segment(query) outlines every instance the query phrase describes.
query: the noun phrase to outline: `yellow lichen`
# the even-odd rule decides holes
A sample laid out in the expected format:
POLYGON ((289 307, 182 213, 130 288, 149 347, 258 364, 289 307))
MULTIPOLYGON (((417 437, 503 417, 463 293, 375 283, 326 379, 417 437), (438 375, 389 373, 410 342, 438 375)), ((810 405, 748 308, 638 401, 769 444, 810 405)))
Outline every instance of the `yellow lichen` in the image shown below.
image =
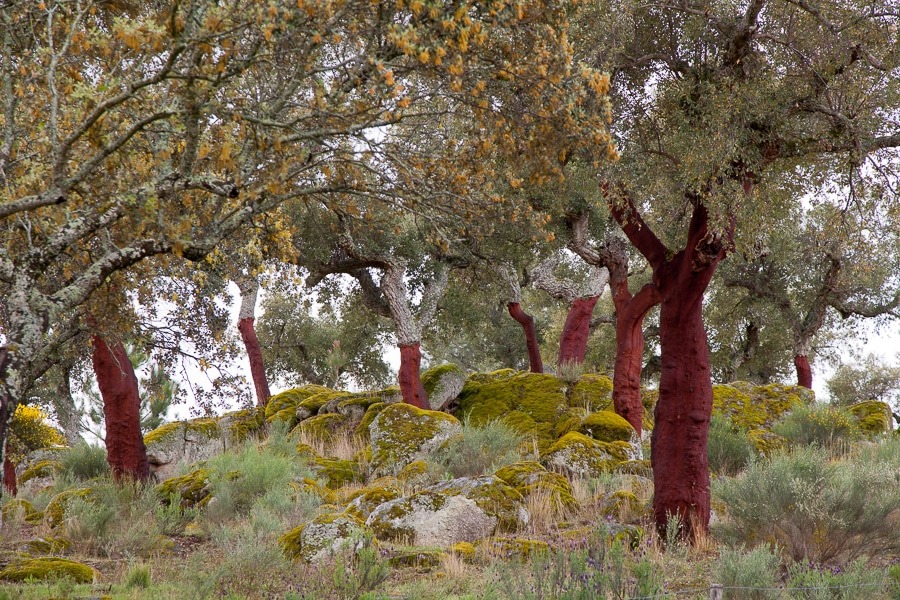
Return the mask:
POLYGON ((616 441, 637 442, 637 435, 634 429, 629 422, 614 412, 606 410, 600 412, 596 412, 586 417, 579 428, 579 432, 583 433, 599 441, 611 442, 616 441))
POLYGON ((70 579, 77 583, 90 583, 99 578, 99 573, 91 567, 82 563, 62 558, 50 558, 44 557, 20 560, 8 565, 0 571, 0 580, 21 582, 29 579, 42 580, 66 578, 70 579))

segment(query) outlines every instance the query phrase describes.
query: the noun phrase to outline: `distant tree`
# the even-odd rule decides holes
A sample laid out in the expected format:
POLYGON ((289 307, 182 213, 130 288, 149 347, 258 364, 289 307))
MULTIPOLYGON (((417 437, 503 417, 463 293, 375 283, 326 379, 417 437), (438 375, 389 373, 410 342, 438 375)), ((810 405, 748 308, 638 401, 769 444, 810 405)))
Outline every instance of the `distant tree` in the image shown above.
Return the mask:
POLYGON ((900 389, 900 365, 891 365, 878 355, 869 354, 860 362, 840 365, 826 384, 833 403, 845 406, 859 402, 873 400, 888 403, 892 408, 895 418, 900 426, 900 389))

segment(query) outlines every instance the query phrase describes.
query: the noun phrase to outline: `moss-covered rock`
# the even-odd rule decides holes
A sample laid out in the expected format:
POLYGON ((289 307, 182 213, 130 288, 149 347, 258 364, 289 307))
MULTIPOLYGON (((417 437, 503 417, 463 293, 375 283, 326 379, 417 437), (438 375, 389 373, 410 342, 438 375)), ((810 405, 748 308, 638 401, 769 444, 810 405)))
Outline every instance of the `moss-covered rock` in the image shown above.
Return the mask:
POLYGON ((640 437, 628 421, 610 409, 590 414, 583 421, 578 431, 594 439, 605 442, 612 442, 621 441, 629 443, 633 448, 636 459, 643 459, 643 453, 640 437))
POLYGON ((476 548, 471 542, 459 542, 458 543, 451 545, 449 549, 452 553, 460 557, 466 562, 473 562, 476 555, 476 548))
POLYGON ((338 496, 334 491, 324 486, 321 482, 316 479, 310 478, 304 478, 300 481, 289 484, 294 490, 296 495, 303 494, 307 494, 319 498, 323 504, 330 505, 334 505, 338 503, 338 496))
POLYGON ((0 570, 0 580, 7 581, 21 582, 29 579, 40 580, 52 580, 66 578, 78 583, 91 583, 99 578, 99 572, 87 565, 71 560, 55 557, 44 557, 40 558, 32 558, 15 561, 0 570))
POLYGON ((478 544, 478 549, 492 559, 526 559, 537 553, 546 552, 550 550, 550 546, 544 541, 520 538, 500 537, 494 537, 484 540, 478 544))
POLYGON ((54 528, 62 524, 68 504, 75 499, 79 498, 89 502, 94 495, 94 488, 86 487, 65 490, 54 496, 48 503, 44 511, 44 521, 49 527, 54 528))
POLYGON ((163 501, 167 502, 174 496, 180 497, 181 508, 203 506, 209 502, 211 493, 210 482, 210 471, 205 468, 198 468, 185 475, 170 478, 157 485, 156 491, 163 501))
POLYGON ((294 560, 301 560, 308 563, 314 563, 333 555, 346 545, 362 539, 365 533, 365 529, 360 521, 351 515, 344 513, 326 513, 288 532, 279 539, 279 543, 283 550, 285 556, 294 560))
POLYGON ((52 459, 45 459, 34 462, 22 471, 21 475, 17 475, 17 483, 21 485, 35 479, 50 479, 61 469, 61 465, 60 461, 52 459))
POLYGON ((892 429, 892 414, 890 406, 887 403, 878 401, 866 401, 850 405, 847 409, 855 418, 859 428, 864 434, 872 436, 874 435, 889 434, 892 429))
POLYGON ((382 410, 389 405, 389 403, 383 402, 377 402, 370 405, 366 410, 362 418, 354 430, 355 436, 362 439, 368 440, 370 435, 369 428, 371 424, 382 410))
POLYGON ((746 430, 759 429, 766 429, 797 405, 808 405, 815 400, 813 391, 800 386, 778 384, 756 385, 746 382, 737 381, 727 385, 713 385, 713 414, 725 415, 734 424, 746 430))
POLYGON ((8 522, 20 519, 26 523, 31 524, 39 523, 43 518, 43 513, 37 510, 29 501, 22 498, 13 498, 2 505, 2 518, 3 522, 8 522))
POLYGON ((595 374, 584 374, 571 387, 568 391, 568 402, 570 406, 584 409, 590 413, 602 411, 613 410, 612 392, 613 388, 613 383, 611 378, 605 375, 595 374))
POLYGON ((298 418, 296 412, 299 405, 302 401, 316 394, 324 392, 332 391, 322 386, 314 385, 304 385, 287 390, 275 395, 271 396, 265 407, 265 418, 267 422, 272 422, 276 420, 285 421, 292 427, 296 425, 298 418))
POLYGON ((324 389, 320 392, 309 396, 298 403, 295 413, 296 421, 302 421, 316 415, 325 404, 334 398, 346 396, 347 392, 324 389))
POLYGON ((354 492, 349 499, 349 503, 345 511, 363 521, 379 506, 385 503, 403 496, 401 490, 397 487, 391 487, 371 486, 354 492))
POLYGON ((618 490, 613 492, 606 494, 597 499, 597 504, 602 512, 607 515, 614 516, 617 520, 621 521, 629 517, 642 516, 646 513, 646 505, 639 499, 635 493, 629 490, 618 490))
POLYGON ((32 555, 55 555, 63 553, 71 547, 71 542, 67 539, 63 537, 49 536, 45 536, 29 540, 23 544, 22 548, 25 553, 32 555))
POLYGON ((199 418, 193 420, 168 423, 146 434, 144 438, 151 469, 159 482, 168 479, 176 474, 180 465, 191 464, 207 459, 222 453, 227 447, 226 438, 223 434, 218 421, 210 418, 199 418))
POLYGON ((301 422, 295 430, 297 432, 306 439, 322 442, 329 442, 334 439, 335 434, 340 430, 347 420, 346 416, 336 413, 326 413, 309 418, 301 422))
POLYGON ((452 496, 461 495, 473 501, 489 515, 497 519, 497 528, 501 531, 513 531, 528 523, 530 516, 525 508, 523 495, 498 477, 492 476, 470 478, 466 477, 436 483, 427 487, 426 491, 452 496))
POLYGON ((391 567, 398 568, 412 568, 419 572, 428 572, 439 566, 447 553, 437 550, 431 550, 419 548, 403 548, 393 550, 388 558, 388 563, 391 567))
POLYGON ((547 495, 556 508, 575 509, 578 504, 574 496, 570 481, 560 474, 549 471, 536 461, 523 461, 503 467, 496 472, 495 476, 511 486, 524 497, 538 493, 547 495))
POLYGON ((645 478, 652 478, 652 467, 650 459, 644 459, 642 460, 631 460, 625 461, 615 466, 613 470, 614 473, 636 475, 645 478))
POLYGON ((624 461, 640 458, 632 444, 620 441, 610 442, 604 442, 598 441, 576 432, 572 432, 564 436, 550 447, 541 457, 541 463, 580 477, 595 477, 605 472, 609 472, 618 464, 624 461))
POLYGON ((479 426, 494 420, 501 420, 520 432, 536 435, 540 447, 546 447, 555 439, 557 422, 568 415, 569 406, 567 396, 568 384, 552 375, 504 370, 490 374, 478 374, 470 376, 458 398, 459 407, 456 412, 471 424, 479 426))
POLYGON ((472 500, 460 495, 448 495, 427 490, 407 497, 400 498, 381 504, 367 518, 366 525, 371 528, 378 539, 403 542, 421 546, 446 547, 461 541, 474 541, 491 534, 497 525, 497 518, 489 515, 472 500))
POLYGON ((218 420, 220 430, 225 433, 226 447, 238 445, 251 438, 258 439, 264 430, 265 422, 265 409, 261 406, 224 413, 218 420))
POLYGON ((457 366, 450 363, 428 368, 421 376, 421 380, 429 401, 430 407, 434 410, 442 410, 458 397, 466 381, 466 373, 457 366))
POLYGON ((774 453, 785 449, 788 445, 788 441, 783 437, 768 430, 760 429, 748 431, 747 435, 749 440, 756 450, 756 451, 765 456, 770 456, 774 453))
POLYGON ((443 412, 422 410, 405 403, 395 403, 383 408, 369 426, 369 431, 372 449, 372 468, 376 474, 397 473, 406 465, 435 448, 461 430, 459 420, 443 412))
POLYGON ((308 462, 308 465, 319 479, 323 480, 326 486, 331 489, 337 489, 351 483, 363 481, 360 466, 356 461, 317 457, 308 462))

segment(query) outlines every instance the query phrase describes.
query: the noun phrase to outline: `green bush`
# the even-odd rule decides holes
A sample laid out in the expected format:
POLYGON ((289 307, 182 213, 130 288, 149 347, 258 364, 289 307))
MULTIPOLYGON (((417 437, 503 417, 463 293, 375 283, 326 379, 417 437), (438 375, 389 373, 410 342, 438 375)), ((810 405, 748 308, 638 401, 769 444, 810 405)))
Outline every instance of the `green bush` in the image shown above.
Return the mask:
POLYGON ((444 468, 452 477, 471 477, 493 472, 503 466, 522 460, 522 456, 518 449, 524 440, 523 435, 501 421, 492 421, 480 426, 474 426, 467 423, 463 425, 461 433, 450 439, 431 453, 429 459, 444 468))
POLYGON ((815 404, 807 406, 801 405, 795 406, 791 412, 772 427, 773 431, 787 440, 793 446, 807 446, 815 444, 824 448, 841 450, 841 445, 861 438, 862 434, 852 414, 848 410, 832 405, 815 404))
POLYGON ((64 480, 82 482, 98 478, 110 474, 110 469, 107 459, 105 448, 82 443, 76 445, 62 453, 60 457, 61 469, 61 475, 64 480))
POLYGON ((863 554, 873 556, 900 550, 900 530, 891 521, 900 503, 900 487, 897 483, 896 465, 880 460, 875 453, 859 457, 854 462, 830 461, 826 450, 814 446, 775 456, 769 461, 755 461, 740 475, 732 479, 721 479, 714 482, 713 493, 727 508, 725 517, 717 529, 725 541, 755 546, 761 543, 776 544, 796 561, 837 562, 852 560, 863 554))
POLYGON ((883 569, 866 569, 866 560, 860 559, 843 568, 818 566, 813 564, 796 563, 790 567, 786 585, 791 598, 802 600, 868 600, 879 597, 881 592, 888 592, 890 583, 883 569))
POLYGON ((717 562, 713 568, 713 578, 727 589, 727 597, 732 600, 767 600, 773 597, 772 589, 778 581, 781 559, 769 550, 768 546, 760 546, 750 551, 723 549, 717 562))
POLYGON ((707 449, 708 453, 709 466, 712 472, 721 475, 734 475, 745 468, 755 454, 753 446, 745 432, 736 427, 725 417, 718 415, 713 415, 710 424, 707 449))

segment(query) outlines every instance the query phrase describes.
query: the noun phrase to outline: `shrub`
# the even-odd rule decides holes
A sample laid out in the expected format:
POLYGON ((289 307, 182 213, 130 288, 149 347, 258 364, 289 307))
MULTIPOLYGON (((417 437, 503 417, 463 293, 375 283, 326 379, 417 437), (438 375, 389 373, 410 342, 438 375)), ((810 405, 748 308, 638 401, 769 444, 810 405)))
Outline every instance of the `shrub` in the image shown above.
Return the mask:
POLYGON ((468 477, 491 473, 503 466, 522 460, 519 448, 524 438, 522 434, 501 421, 492 421, 480 426, 474 426, 467 423, 463 425, 461 432, 430 453, 430 460, 441 466, 454 477, 468 477))
POLYGON ((109 474, 110 470, 107 460, 105 448, 97 446, 92 446, 86 443, 82 443, 74 446, 61 454, 60 458, 62 478, 71 481, 85 481, 93 479, 109 474))
POLYGON ((881 590, 888 591, 890 584, 883 569, 873 570, 866 569, 865 559, 860 559, 843 568, 835 567, 825 567, 812 564, 795 564, 790 567, 786 584, 791 597, 800 600, 867 600, 878 597, 881 590))
POLYGON ((714 481, 714 493, 727 507, 727 519, 717 528, 726 541, 744 543, 754 546, 761 543, 778 544, 793 560, 812 560, 819 562, 851 560, 865 553, 871 556, 900 549, 900 530, 892 521, 900 504, 900 488, 897 484, 895 466, 880 460, 874 453, 851 462, 830 462, 825 449, 808 447, 765 461, 755 461, 739 477, 714 481))
POLYGON ((806 446, 815 444, 828 449, 838 448, 841 443, 861 439, 861 433, 854 417, 845 409, 836 406, 820 404, 814 404, 808 406, 798 405, 786 416, 773 426, 773 431, 786 439, 792 446, 806 446))
POLYGON ((124 586, 129 589, 133 589, 137 588, 141 589, 145 589, 149 587, 151 583, 151 570, 148 565, 138 564, 130 567, 125 576, 124 581, 124 586))
POLYGON ((769 550, 768 546, 760 546, 750 551, 723 549, 717 562, 713 568, 713 575, 716 581, 723 585, 728 590, 727 597, 734 600, 766 600, 772 597, 771 589, 775 587, 778 578, 781 559, 769 550))
POLYGON ((713 415, 710 424, 707 447, 709 464, 711 471, 720 475, 733 475, 745 468, 755 454, 753 446, 745 432, 736 427, 725 417, 718 415, 713 415))

